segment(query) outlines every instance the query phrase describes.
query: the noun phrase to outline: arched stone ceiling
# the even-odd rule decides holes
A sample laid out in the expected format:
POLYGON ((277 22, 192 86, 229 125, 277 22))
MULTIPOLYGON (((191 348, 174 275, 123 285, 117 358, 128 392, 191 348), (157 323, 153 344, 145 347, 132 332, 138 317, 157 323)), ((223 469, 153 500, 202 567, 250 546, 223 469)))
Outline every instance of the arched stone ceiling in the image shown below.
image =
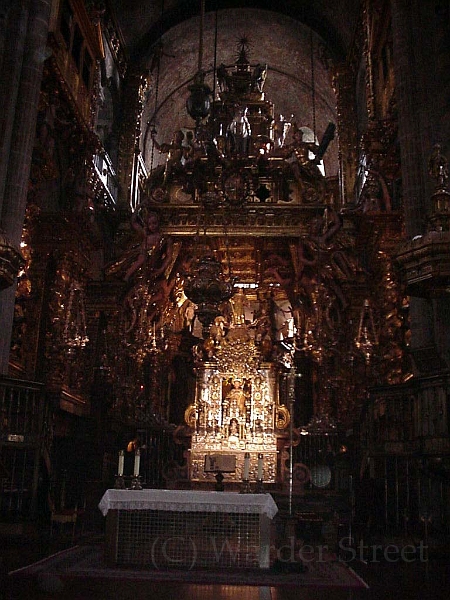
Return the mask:
MULTIPOLYGON (((360 0, 288 0, 274 2, 270 0, 205 0, 205 12, 213 12, 217 10, 228 9, 254 8, 270 10, 282 14, 307 25, 317 32, 326 43, 335 59, 340 59, 344 57, 351 43, 354 33, 360 4, 360 0)), ((130 55, 137 59, 156 42, 159 37, 174 26, 199 14, 202 0, 108 0, 114 11, 130 55)))
MULTIPOLYGON (((327 64, 329 54, 325 41, 309 27, 290 17, 278 12, 251 8, 239 8, 207 13, 204 22, 202 67, 207 73, 206 82, 214 88, 213 72, 217 14, 217 63, 235 64, 240 37, 246 36, 250 42, 249 60, 253 64, 268 64, 268 75, 264 89, 266 98, 275 104, 275 115, 293 116, 299 126, 315 127, 316 135, 320 139, 330 121, 336 123, 335 100, 327 64)), ((200 19, 198 15, 174 26, 162 36, 163 51, 158 78, 154 71, 143 115, 142 148, 146 164, 150 166, 152 154, 156 162, 161 162, 164 158, 152 153, 151 147, 150 128, 155 125, 158 133, 157 138, 159 142, 168 142, 176 129, 193 126, 193 121, 186 112, 185 103, 189 93, 187 86, 197 70, 199 42, 200 19)), ((337 140, 330 145, 325 158, 325 167, 328 175, 337 175, 337 140)), ((152 56, 146 52, 146 60, 140 59, 143 68, 151 66, 152 56)))

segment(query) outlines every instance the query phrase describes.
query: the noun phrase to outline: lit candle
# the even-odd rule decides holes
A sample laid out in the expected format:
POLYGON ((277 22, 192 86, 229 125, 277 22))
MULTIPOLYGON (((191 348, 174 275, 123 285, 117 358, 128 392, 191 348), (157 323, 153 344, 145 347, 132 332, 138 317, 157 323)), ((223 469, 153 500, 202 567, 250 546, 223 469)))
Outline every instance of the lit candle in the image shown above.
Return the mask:
POLYGON ((124 451, 122 450, 121 449, 119 453, 118 470, 118 476, 123 476, 124 466, 124 451))
POLYGON ((250 455, 247 451, 244 456, 244 462, 243 479, 248 481, 249 477, 250 455))
POLYGON ((135 452, 134 469, 134 477, 138 477, 139 476, 140 466, 140 451, 138 448, 135 452))
POLYGON ((290 338, 294 337, 294 319, 292 318, 290 319, 288 319, 288 337, 290 338))
POLYGON ((257 478, 258 480, 262 480, 263 478, 263 454, 258 454, 258 461, 257 478))

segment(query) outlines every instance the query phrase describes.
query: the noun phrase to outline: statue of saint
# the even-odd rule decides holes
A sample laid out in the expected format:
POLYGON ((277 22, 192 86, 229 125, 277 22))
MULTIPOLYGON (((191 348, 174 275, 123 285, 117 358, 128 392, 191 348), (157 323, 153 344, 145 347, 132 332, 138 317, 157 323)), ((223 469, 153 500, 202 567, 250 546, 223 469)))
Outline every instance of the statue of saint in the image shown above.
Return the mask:
POLYGON ((292 133, 292 142, 288 144, 283 143, 274 148, 272 155, 283 159, 283 166, 286 176, 289 178, 293 177, 298 184, 302 198, 304 203, 322 203, 326 189, 326 180, 322 171, 322 160, 316 157, 320 146, 313 141, 309 141, 311 134, 298 127, 295 122, 291 125, 292 133))
POLYGON ((174 289, 173 294, 175 302, 175 306, 168 306, 164 316, 164 323, 170 323, 175 332, 187 331, 192 332, 195 315, 195 304, 186 297, 182 286, 179 283, 174 285, 174 289))
POLYGON ((288 133, 291 128, 294 115, 291 115, 290 119, 287 121, 283 114, 279 114, 279 120, 274 123, 275 148, 279 149, 284 147, 288 133))
POLYGON ((173 134, 173 138, 169 144, 165 143, 159 144, 155 138, 156 132, 152 131, 152 141, 159 152, 167 154, 166 164, 165 167, 163 181, 164 185, 170 178, 170 177, 183 169, 183 160, 186 154, 187 148, 183 146, 184 136, 185 138, 183 130, 178 130, 173 134))
POLYGON ((245 325, 245 309, 248 304, 248 300, 246 296, 242 287, 231 297, 229 301, 232 311, 232 321, 234 325, 245 325))
POLYGON ((235 112, 232 120, 228 128, 228 135, 230 139, 230 149, 233 154, 244 156, 248 154, 249 150, 251 134, 251 127, 247 115, 249 109, 245 106, 243 107, 237 104, 235 106, 235 112))
POLYGON ((226 400, 228 404, 230 414, 238 414, 243 417, 245 416, 246 412, 246 403, 248 396, 243 388, 243 384, 242 379, 238 378, 233 378, 233 387, 226 396, 226 400))
POLYGON ((221 93, 229 91, 229 78, 228 73, 226 67, 222 62, 221 64, 217 69, 217 82, 221 93))
POLYGON ((446 157, 442 153, 442 148, 440 144, 435 144, 429 159, 428 165, 428 169, 430 176, 436 180, 436 188, 441 188, 445 189, 446 187, 449 174, 448 173, 448 161, 446 157))
POLYGON ((230 421, 229 430, 229 436, 232 437, 239 437, 239 424, 236 418, 232 418, 230 421))
POLYGON ((252 76, 252 82, 254 91, 262 93, 264 85, 267 75, 267 71, 268 67, 267 64, 261 65, 263 64, 258 64, 254 69, 252 76))
POLYGON ((222 316, 217 316, 214 321, 210 328, 210 338, 213 340, 214 346, 220 346, 223 338, 224 338, 226 333, 225 328, 225 318, 222 316))

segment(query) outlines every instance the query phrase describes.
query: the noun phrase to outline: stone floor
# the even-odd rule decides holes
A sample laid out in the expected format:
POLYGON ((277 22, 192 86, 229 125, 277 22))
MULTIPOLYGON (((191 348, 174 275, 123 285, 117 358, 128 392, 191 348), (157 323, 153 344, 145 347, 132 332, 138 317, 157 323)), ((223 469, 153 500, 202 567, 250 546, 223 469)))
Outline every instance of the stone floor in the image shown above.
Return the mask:
POLYGON ((345 600, 351 598, 355 600, 427 600, 447 600, 450 589, 450 564, 445 539, 431 540, 428 550, 417 540, 405 540, 379 536, 350 548, 347 543, 341 542, 341 558, 368 583, 369 589, 350 591, 340 589, 288 587, 267 588, 247 586, 172 584, 165 583, 101 581, 72 581, 61 586, 59 581, 48 579, 44 582, 18 588, 10 585, 9 572, 34 562, 77 543, 83 543, 94 536, 102 540, 102 532, 87 532, 77 531, 73 540, 71 528, 54 531, 52 536, 47 528, 34 528, 24 529, 15 535, 0 535, 0 600, 50 600, 56 598, 67 600, 99 600, 104 599, 133 600, 155 599, 162 600, 226 600, 230 599, 249 600, 345 600))

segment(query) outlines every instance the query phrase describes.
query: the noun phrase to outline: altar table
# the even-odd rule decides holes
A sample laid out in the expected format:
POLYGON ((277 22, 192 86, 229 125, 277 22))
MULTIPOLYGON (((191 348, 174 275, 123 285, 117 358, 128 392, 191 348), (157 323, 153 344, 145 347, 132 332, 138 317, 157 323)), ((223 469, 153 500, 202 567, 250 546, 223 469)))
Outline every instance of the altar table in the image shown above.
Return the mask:
POLYGON ((271 521, 279 510, 270 494, 241 494, 234 492, 199 491, 183 490, 124 490, 108 489, 98 505, 106 520, 105 557, 109 564, 125 565, 154 568, 202 568, 206 567, 233 568, 270 568, 271 521))

